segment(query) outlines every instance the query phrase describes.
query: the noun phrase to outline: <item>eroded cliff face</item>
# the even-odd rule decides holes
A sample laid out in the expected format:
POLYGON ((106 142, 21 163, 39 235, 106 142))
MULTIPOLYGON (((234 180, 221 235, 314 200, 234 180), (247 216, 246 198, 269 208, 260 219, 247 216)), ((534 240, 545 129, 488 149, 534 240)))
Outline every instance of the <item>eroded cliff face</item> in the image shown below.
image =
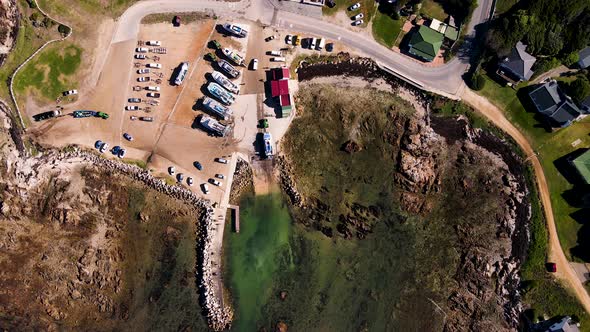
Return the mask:
MULTIPOLYGON (((416 287, 424 287, 433 291, 433 298, 445 313, 443 330, 448 331, 507 331, 516 329, 521 311, 518 269, 524 257, 528 233, 525 223, 529 219, 526 182, 523 176, 522 160, 507 147, 508 143, 485 131, 471 128, 465 118, 440 118, 418 112, 412 114, 373 104, 373 113, 349 106, 361 99, 366 103, 381 98, 377 91, 368 100, 358 89, 336 88, 323 85, 301 84, 299 104, 301 126, 294 122, 295 132, 286 137, 283 149, 286 153, 278 162, 284 170, 280 175, 284 190, 291 199, 292 209, 297 221, 328 236, 362 240, 368 236, 381 236, 372 232, 378 223, 402 223, 419 220, 426 226, 439 229, 448 234, 440 238, 450 245, 451 255, 439 259, 440 252, 419 251, 415 258, 417 263, 415 279, 416 287), (328 127, 326 119, 348 119, 336 133, 324 129, 328 127), (302 150, 311 141, 322 142, 312 156, 302 150), (333 161, 321 158, 332 154, 333 161), (348 95, 354 95, 356 101, 349 100, 348 95), (312 134, 304 132, 307 125, 312 134), (303 161, 310 157, 313 163, 303 161), (371 123, 368 128, 360 124, 371 123), (373 158, 368 164, 365 158, 373 158)), ((402 304, 398 314, 405 315, 402 304)))

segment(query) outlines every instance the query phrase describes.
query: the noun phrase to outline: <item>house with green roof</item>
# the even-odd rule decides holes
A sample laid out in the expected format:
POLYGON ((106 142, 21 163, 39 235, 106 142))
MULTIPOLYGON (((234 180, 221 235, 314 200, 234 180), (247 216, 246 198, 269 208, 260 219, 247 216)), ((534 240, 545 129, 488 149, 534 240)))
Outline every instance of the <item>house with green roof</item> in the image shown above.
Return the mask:
POLYGON ((571 163, 575 168, 584 180, 586 184, 590 184, 590 149, 589 149, 579 156, 575 158, 570 161, 571 163))
POLYGON ((444 38, 443 34, 425 25, 421 25, 419 29, 412 36, 409 42, 409 53, 422 59, 429 62, 434 60, 438 53, 442 45, 444 38))

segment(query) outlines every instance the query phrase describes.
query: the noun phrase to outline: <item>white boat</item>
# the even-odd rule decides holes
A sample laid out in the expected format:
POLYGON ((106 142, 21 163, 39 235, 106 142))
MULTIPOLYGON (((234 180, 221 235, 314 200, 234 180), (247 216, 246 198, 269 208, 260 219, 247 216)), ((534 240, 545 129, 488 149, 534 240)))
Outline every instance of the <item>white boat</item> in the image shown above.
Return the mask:
POLYGON ((219 67, 225 72, 232 78, 237 78, 240 74, 240 72, 236 69, 228 62, 225 60, 219 60, 218 63, 219 67))
POLYGON ((209 97, 205 97, 203 100, 203 106, 210 112, 217 116, 223 120, 228 121, 233 113, 233 111, 219 102, 209 97))
POLYGON ((226 105, 230 105, 235 101, 235 97, 233 95, 218 84, 214 82, 210 82, 207 86, 208 91, 216 98, 226 105))
POLYGON ((239 94, 239 90, 240 90, 239 86, 234 83, 231 81, 224 75, 220 72, 216 71, 213 71, 211 75, 215 81, 221 85, 226 89, 231 92, 235 94, 239 94))
POLYGON ((175 85, 181 85, 183 82, 188 72, 189 67, 189 63, 187 62, 183 62, 181 65, 179 70, 174 80, 175 85))
POLYGON ((266 157, 270 157, 273 155, 272 136, 269 132, 265 132, 263 135, 264 144, 265 154, 266 157))
POLYGON ((243 66, 245 63, 245 57, 240 54, 236 51, 232 49, 228 48, 223 48, 222 51, 225 56, 236 65, 243 66))
POLYGON ((248 31, 234 24, 226 23, 222 25, 225 30, 230 33, 239 37, 243 37, 241 38, 247 37, 248 31))
POLYGON ((221 137, 225 136, 228 132, 229 131, 229 127, 220 123, 220 122, 206 115, 203 115, 200 120, 200 124, 204 129, 217 136, 221 136, 221 137))

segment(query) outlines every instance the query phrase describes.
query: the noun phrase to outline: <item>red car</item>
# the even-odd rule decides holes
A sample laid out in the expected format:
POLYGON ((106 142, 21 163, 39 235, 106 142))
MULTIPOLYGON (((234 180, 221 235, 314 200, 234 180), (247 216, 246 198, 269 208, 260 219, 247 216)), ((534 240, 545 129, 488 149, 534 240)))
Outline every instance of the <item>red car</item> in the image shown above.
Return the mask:
POLYGON ((175 27, 179 27, 181 24, 181 20, 180 16, 174 16, 173 20, 173 24, 175 27))
POLYGON ((546 263, 546 267, 548 272, 550 272, 555 273, 557 270, 556 264, 551 262, 547 262, 549 263, 546 263))

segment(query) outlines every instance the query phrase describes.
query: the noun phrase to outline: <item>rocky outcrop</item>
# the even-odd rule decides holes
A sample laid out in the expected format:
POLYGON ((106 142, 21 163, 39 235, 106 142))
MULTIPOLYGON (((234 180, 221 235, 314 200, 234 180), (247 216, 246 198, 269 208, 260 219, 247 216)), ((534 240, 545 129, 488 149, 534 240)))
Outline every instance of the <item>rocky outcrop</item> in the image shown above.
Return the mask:
POLYGON ((234 175, 230 195, 230 202, 233 204, 239 204, 240 198, 247 192, 253 190, 253 174, 252 169, 248 163, 244 160, 242 158, 238 158, 234 175))

